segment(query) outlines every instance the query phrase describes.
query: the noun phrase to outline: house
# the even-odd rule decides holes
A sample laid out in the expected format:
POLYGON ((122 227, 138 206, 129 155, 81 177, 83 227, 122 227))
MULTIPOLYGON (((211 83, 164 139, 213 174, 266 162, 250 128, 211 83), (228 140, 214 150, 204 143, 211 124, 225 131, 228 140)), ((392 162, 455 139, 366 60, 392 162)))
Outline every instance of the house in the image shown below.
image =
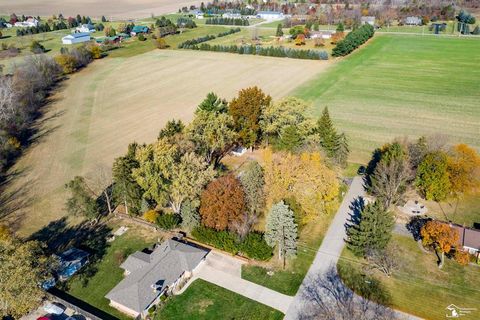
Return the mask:
POLYGON ((361 19, 361 25, 369 24, 373 26, 375 25, 375 17, 373 16, 362 16, 361 19))
POLYGON ((29 17, 24 21, 20 22, 16 22, 14 25, 14 26, 19 27, 36 27, 39 25, 39 21, 35 18, 33 17, 29 17))
POLYGON ((192 273, 203 261, 207 255, 208 251, 193 246, 176 240, 171 239, 165 241, 159 245, 152 251, 138 251, 129 256, 120 266, 124 271, 125 278, 104 297, 110 300, 111 306, 130 316, 144 318, 148 313, 149 308, 159 302, 161 296, 175 291, 178 284, 183 281, 191 277, 192 273))
POLYGON ((332 36, 333 32, 325 31, 310 31, 309 36, 312 39, 322 38, 323 39, 330 39, 332 36))
POLYGON ((270 11, 259 11, 257 14, 257 18, 260 18, 266 20, 279 20, 285 18, 285 16, 282 12, 270 11))
POLYGON ((225 13, 221 16, 224 18, 237 19, 242 19, 242 15, 239 13, 225 13))
POLYGON ((404 23, 405 21, 405 25, 422 25, 422 19, 420 17, 414 16, 408 16, 410 17, 406 17, 404 23))
POLYGON ((75 33, 62 37, 62 43, 65 44, 73 44, 86 42, 90 41, 90 33, 86 32, 88 33, 75 33))
POLYGON ((91 24, 82 24, 81 26, 77 27, 76 26, 75 32, 84 33, 89 33, 94 32, 96 31, 95 27, 91 24))
POLYGON ((135 36, 142 33, 145 34, 149 32, 149 27, 145 26, 134 26, 130 32, 131 36, 135 36))
POLYGON ((455 224, 449 224, 452 228, 458 231, 459 235, 459 241, 462 246, 464 250, 468 251, 469 253, 477 256, 477 259, 480 255, 480 229, 476 229, 470 228, 455 224))
POLYGON ((196 19, 202 19, 204 18, 204 14, 201 10, 197 9, 195 10, 191 10, 189 11, 189 15, 195 16, 196 19))

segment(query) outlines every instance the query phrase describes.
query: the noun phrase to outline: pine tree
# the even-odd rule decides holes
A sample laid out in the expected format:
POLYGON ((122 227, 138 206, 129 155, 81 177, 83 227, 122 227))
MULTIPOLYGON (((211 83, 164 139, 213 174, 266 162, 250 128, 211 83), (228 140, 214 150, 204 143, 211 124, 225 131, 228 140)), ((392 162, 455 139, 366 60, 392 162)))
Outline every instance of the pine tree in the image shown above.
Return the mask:
POLYGON ((283 129, 279 139, 277 147, 282 150, 284 150, 292 152, 302 144, 303 139, 296 126, 291 125, 283 129))
POLYGON ((277 25, 276 36, 279 37, 283 36, 282 24, 279 24, 277 25))
POLYGON ((394 223, 394 219, 392 213, 385 210, 380 201, 376 201, 373 203, 369 204, 364 207, 357 221, 348 227, 347 232, 348 239, 347 244, 348 248, 356 255, 361 256, 366 254, 367 250, 384 249, 390 240, 392 230, 394 223))
POLYGON ((265 240, 269 246, 273 247, 277 246, 279 251, 279 259, 293 256, 296 254, 297 244, 297 225, 295 222, 294 213, 282 200, 280 202, 272 206, 267 217, 265 236, 265 240))
POLYGON ((325 107, 320 118, 317 123, 317 131, 320 137, 320 143, 326 152, 328 157, 332 158, 336 147, 337 138, 337 134, 329 114, 328 107, 325 107))
POLYGON ((335 161, 338 165, 342 167, 346 167, 349 153, 349 147, 348 140, 345 134, 346 133, 340 133, 342 134, 336 136, 336 143, 334 152, 335 154, 335 161))

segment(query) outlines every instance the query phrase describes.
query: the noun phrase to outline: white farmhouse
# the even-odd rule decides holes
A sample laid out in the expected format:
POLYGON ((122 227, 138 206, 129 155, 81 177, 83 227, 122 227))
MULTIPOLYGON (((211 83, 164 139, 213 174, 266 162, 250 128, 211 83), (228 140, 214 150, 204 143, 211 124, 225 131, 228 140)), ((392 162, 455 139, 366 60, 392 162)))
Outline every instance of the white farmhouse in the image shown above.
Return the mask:
POLYGON ((39 21, 35 18, 33 17, 29 17, 24 21, 20 22, 16 22, 14 25, 14 26, 19 27, 36 27, 39 25, 39 21))
POLYGON ((82 33, 89 33, 94 32, 96 31, 94 26, 91 24, 82 24, 81 26, 77 27, 76 26, 75 32, 82 33))
POLYGON ((257 14, 257 18, 260 18, 266 20, 278 20, 286 18, 284 17, 286 16, 282 13, 284 12, 268 11, 259 11, 257 14))
POLYGON ((373 16, 362 16, 361 19, 361 25, 370 24, 371 26, 375 26, 375 17, 373 16))
POLYGON ((71 45, 72 44, 81 43, 90 41, 90 33, 86 32, 88 33, 82 32, 84 33, 74 33, 63 37, 62 39, 62 43, 65 44, 71 45))

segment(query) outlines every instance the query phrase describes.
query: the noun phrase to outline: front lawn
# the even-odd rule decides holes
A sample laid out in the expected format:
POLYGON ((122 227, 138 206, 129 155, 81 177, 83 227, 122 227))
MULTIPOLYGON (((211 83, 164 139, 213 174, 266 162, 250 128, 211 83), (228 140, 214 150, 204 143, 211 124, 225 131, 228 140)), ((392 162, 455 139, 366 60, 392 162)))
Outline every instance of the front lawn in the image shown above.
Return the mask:
POLYGON ((282 270, 281 265, 275 256, 268 264, 263 265, 246 265, 242 266, 242 278, 287 295, 295 295, 305 276, 310 266, 323 239, 325 233, 330 223, 334 216, 334 212, 327 216, 319 217, 307 224, 301 232, 298 245, 297 257, 288 262, 286 270, 282 270), (269 270, 274 274, 269 275, 269 270))
POLYGON ((107 249, 105 257, 95 266, 97 270, 93 276, 88 278, 88 282, 84 283, 79 275, 73 277, 68 283, 68 293, 73 296, 95 307, 120 319, 131 319, 113 308, 109 306, 109 301, 104 296, 123 279, 123 270, 119 266, 127 256, 136 251, 143 249, 151 244, 151 240, 146 240, 137 234, 135 230, 130 229, 123 235, 114 240, 107 249))
POLYGON ((200 279, 194 281, 186 291, 182 294, 177 296, 173 296, 157 314, 155 320, 164 320, 173 319, 177 320, 210 319, 263 319, 282 319, 283 315, 281 312, 235 293, 200 279))
MULTIPOLYGON (((394 235, 391 241, 399 247, 397 254, 400 265, 400 269, 389 278, 376 271, 371 276, 380 281, 380 287, 384 289, 386 294, 390 296, 390 305, 395 308, 426 319, 444 319, 446 312, 445 308, 451 304, 464 308, 478 308, 480 299, 480 267, 474 266, 468 266, 464 267, 451 260, 446 260, 443 270, 438 268, 436 262, 436 256, 432 253, 428 254, 421 251, 416 242, 410 237, 394 235)), ((344 249, 339 265, 346 268, 352 268, 359 272, 363 272, 364 260, 354 256, 348 249, 344 249)), ((462 317, 464 320, 480 318, 480 309, 462 317)))

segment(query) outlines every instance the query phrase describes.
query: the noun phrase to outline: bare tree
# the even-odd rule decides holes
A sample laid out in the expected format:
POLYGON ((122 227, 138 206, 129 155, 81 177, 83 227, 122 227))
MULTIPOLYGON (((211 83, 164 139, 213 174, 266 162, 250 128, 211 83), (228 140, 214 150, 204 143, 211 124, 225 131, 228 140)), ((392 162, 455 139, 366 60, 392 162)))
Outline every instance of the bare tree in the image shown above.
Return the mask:
POLYGON ((5 76, 0 78, 0 123, 5 124, 9 122, 13 118, 15 114, 15 110, 16 102, 15 104, 16 97, 15 92, 13 86, 13 81, 12 77, 5 76))
POLYGON ((392 159, 390 162, 382 161, 377 165, 373 174, 371 177, 371 192, 381 200, 385 208, 389 209, 391 205, 395 205, 403 196, 407 188, 407 183, 411 178, 412 175, 407 163, 404 159, 392 159))
POLYGON ((382 250, 368 249, 366 252, 366 258, 369 263, 367 267, 371 269, 375 269, 380 271, 388 277, 390 277, 399 267, 399 261, 397 258, 396 253, 399 249, 391 245, 386 248, 382 250))
POLYGON ((308 304, 302 309, 303 313, 301 319, 343 320, 387 320, 396 319, 394 312, 390 309, 370 301, 355 294, 348 288, 343 283, 336 271, 335 266, 331 266, 326 273, 317 275, 313 277, 308 278, 307 283, 302 291, 302 296, 308 304))
POLYGON ((86 175, 87 185, 91 189, 92 193, 101 198, 106 205, 108 209, 109 214, 112 214, 113 210, 112 205, 112 190, 113 192, 112 184, 113 184, 111 171, 105 165, 97 164, 90 173, 86 175))

